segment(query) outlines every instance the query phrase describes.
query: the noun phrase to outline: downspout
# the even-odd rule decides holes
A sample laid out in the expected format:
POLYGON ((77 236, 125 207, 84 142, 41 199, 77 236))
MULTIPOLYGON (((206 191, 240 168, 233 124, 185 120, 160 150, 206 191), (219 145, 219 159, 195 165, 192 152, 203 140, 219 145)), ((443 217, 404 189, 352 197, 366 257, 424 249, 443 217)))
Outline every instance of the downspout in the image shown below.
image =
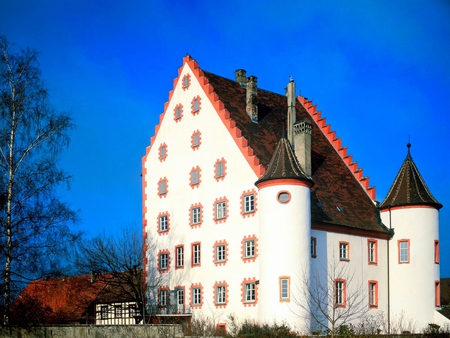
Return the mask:
MULTIPOLYGON (((388 300, 388 308, 387 312, 388 320, 388 334, 392 333, 391 332, 390 325, 390 278, 390 244, 391 236, 388 240, 387 247, 387 278, 388 300)), ((390 232, 392 232, 391 219, 391 209, 390 205, 388 209, 389 211, 389 226, 390 232)))

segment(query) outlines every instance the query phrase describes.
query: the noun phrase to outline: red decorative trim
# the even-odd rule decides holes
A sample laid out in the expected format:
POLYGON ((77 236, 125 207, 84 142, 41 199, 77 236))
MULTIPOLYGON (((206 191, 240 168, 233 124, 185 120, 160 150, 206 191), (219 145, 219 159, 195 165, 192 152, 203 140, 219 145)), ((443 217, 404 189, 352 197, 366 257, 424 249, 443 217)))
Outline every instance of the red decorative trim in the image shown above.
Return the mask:
POLYGON ((160 212, 157 217, 157 229, 158 235, 166 235, 169 233, 170 229, 170 214, 166 211, 164 212, 160 212), (167 216, 167 230, 165 231, 161 231, 160 228, 160 218, 163 216, 167 216))
POLYGON ((202 307, 204 300, 204 291, 203 287, 201 283, 192 283, 190 287, 189 299, 189 303, 192 309, 199 309, 202 307), (200 289, 200 304, 194 305, 194 300, 193 289, 200 289))
POLYGON ((201 182, 201 170, 199 166, 195 167, 193 167, 190 172, 189 177, 189 184, 191 187, 192 188, 198 188, 201 182), (196 170, 198 174, 198 182, 194 184, 193 181, 193 174, 196 170))
POLYGON ((391 211, 405 209, 417 209, 421 208, 430 209, 435 209, 439 210, 434 206, 426 205, 407 205, 403 206, 399 206, 387 207, 383 209, 379 209, 381 213, 391 211))
POLYGON ((311 230, 317 230, 330 232, 344 234, 349 234, 355 236, 370 237, 387 240, 391 238, 391 235, 388 233, 369 230, 352 228, 334 224, 318 224, 316 223, 311 225, 311 230))
POLYGON ((439 280, 435 280, 435 307, 440 307, 441 305, 441 301, 440 282, 439 280))
POLYGON ((191 112, 194 116, 198 114, 199 114, 200 111, 202 107, 201 101, 201 97, 199 95, 195 97, 194 97, 191 102, 191 112), (195 111, 194 112, 195 107, 194 106, 196 100, 198 103, 198 109, 195 111))
POLYGON ((166 143, 162 143, 159 148, 158 151, 158 157, 160 161, 161 162, 165 161, 167 157, 168 153, 168 149, 166 143), (162 148, 165 148, 164 153, 164 158, 162 155, 162 148))
POLYGON ((368 304, 369 308, 373 309, 374 308, 378 308, 378 281, 373 280, 369 280, 368 283, 368 289, 369 295, 368 300, 369 300, 368 304), (370 288, 371 284, 373 284, 375 285, 374 296, 373 294, 374 300, 373 298, 374 302, 375 303, 371 304, 370 303, 371 294, 370 296, 371 291, 370 288))
POLYGON ((168 192, 168 180, 165 176, 164 178, 160 178, 160 181, 159 179, 157 187, 158 191, 158 194, 160 198, 164 197, 165 198, 168 192), (164 180, 165 182, 165 192, 161 192, 161 184, 164 180))
POLYGON ((241 259, 242 259, 244 263, 252 262, 256 262, 255 261, 258 256, 258 239, 255 234, 247 236, 246 236, 242 239, 241 244, 241 259), (252 240, 254 241, 254 256, 252 257, 246 257, 245 254, 245 242, 252 240))
POLYGON ((376 200, 376 188, 370 186, 369 181, 369 177, 363 176, 363 170, 357 167, 357 163, 352 161, 352 156, 347 154, 347 147, 343 147, 341 143, 341 139, 336 137, 336 132, 331 130, 331 125, 326 125, 326 119, 321 116, 321 112, 316 110, 316 105, 311 103, 313 102, 299 95, 298 100, 307 111, 311 115, 312 119, 317 126, 327 138, 330 143, 346 164, 354 176, 364 189, 369 197, 373 200, 376 200))
POLYGON ((275 179, 261 182, 257 184, 258 189, 261 189, 267 187, 283 185, 291 185, 302 186, 310 188, 312 186, 312 182, 310 181, 305 180, 305 181, 301 180, 288 178, 283 178, 285 179, 275 179))
POLYGON ((189 87, 191 83, 191 77, 189 73, 185 75, 182 79, 182 88, 184 91, 188 89, 189 89, 189 87))
POLYGON ((439 240, 435 240, 434 243, 434 262, 435 264, 439 264, 440 262, 440 245, 439 240))
POLYGON ((218 323, 216 326, 216 336, 225 336, 227 333, 227 328, 226 323, 218 323))
POLYGON ((213 204, 213 219, 216 224, 223 223, 221 222, 226 222, 227 219, 229 214, 229 203, 228 199, 224 196, 224 197, 217 198, 213 204), (225 217, 221 218, 217 218, 217 211, 216 207, 217 203, 221 203, 219 202, 225 202, 225 217))
POLYGON ((241 301, 244 305, 245 307, 252 306, 256 306, 256 305, 258 302, 258 286, 256 283, 256 278, 252 277, 254 278, 244 278, 244 279, 241 284, 241 301), (245 286, 247 284, 255 284, 255 300, 253 301, 246 301, 246 297, 245 286))
MULTIPOLYGON (((209 80, 205 77, 203 72, 199 67, 198 63, 190 56, 186 56, 183 60, 183 67, 186 63, 190 68, 192 73, 196 78, 213 106, 227 129, 241 151, 247 161, 255 173, 257 177, 261 177, 265 172, 265 168, 261 164, 258 158, 254 154, 252 148, 248 146, 248 140, 242 136, 242 131, 236 126, 236 122, 230 117, 230 113, 225 107, 224 103, 220 100, 218 95, 215 92, 213 87, 209 82, 209 80)), ((182 67, 179 68, 179 77, 181 73, 182 67)), ((179 78, 176 78, 174 84, 176 84, 179 78)), ((171 96, 170 92, 168 96, 171 96)))
POLYGON ((202 252, 201 246, 201 242, 193 242, 195 243, 191 243, 191 267, 200 267, 201 265, 201 250, 202 252), (195 262, 194 257, 195 255, 194 250, 194 246, 195 246, 197 245, 199 246, 199 250, 198 263, 193 263, 195 262))
POLYGON ((378 241, 375 239, 367 239, 368 258, 368 264, 371 265, 377 265, 378 261, 378 241), (372 262, 370 259, 370 244, 373 243, 374 245, 374 251, 373 256, 374 254, 374 259, 372 262))
POLYGON ((226 160, 222 157, 222 159, 217 159, 216 163, 214 165, 214 177, 217 182, 221 181, 219 180, 224 180, 225 176, 226 176, 227 172, 226 160), (219 163, 223 163, 223 174, 222 176, 218 176, 218 167, 219 163))
POLYGON ((397 241, 398 249, 398 263, 401 264, 409 264, 410 262, 410 240, 408 239, 401 239, 397 241), (400 243, 402 243, 403 242, 407 242, 408 254, 408 256, 407 261, 401 261, 401 256, 400 243))
POLYGON ((181 104, 177 104, 174 109, 174 120, 177 124, 182 119, 183 115, 183 105, 181 104), (179 117, 177 117, 177 111, 179 108, 179 117))
POLYGON ((192 204, 189 210, 189 223, 191 228, 197 228, 201 226, 203 222, 203 205, 200 203, 195 203, 197 204, 192 204), (193 222, 192 211, 195 207, 196 208, 199 207, 200 209, 200 219, 199 223, 194 224, 193 222))
POLYGON ((351 261, 350 260, 350 243, 345 241, 340 241, 339 244, 339 257, 340 261, 347 262, 351 261), (341 253, 340 250, 341 244, 346 245, 346 256, 345 258, 341 257, 341 253))
POLYGON ((163 249, 165 250, 159 250, 158 255, 157 268, 160 273, 167 273, 170 269, 171 260, 170 257, 170 251, 167 249, 163 249), (160 258, 162 254, 167 254, 167 267, 166 269, 162 269, 160 266, 160 258))
POLYGON ((213 246, 213 262, 215 265, 216 266, 221 266, 226 264, 228 260, 228 244, 226 240, 219 240, 221 241, 216 241, 213 246), (224 245, 225 247, 225 259, 222 261, 218 261, 217 258, 217 246, 221 246, 219 245, 224 245))
POLYGON ((175 256, 174 254, 175 260, 175 269, 184 269, 184 263, 185 259, 184 258, 185 254, 184 249, 184 245, 182 244, 175 246, 175 256), (178 248, 181 248, 182 250, 182 257, 183 255, 181 262, 181 266, 179 263, 178 248))
POLYGON ((336 280, 335 278, 335 304, 336 308, 345 308, 346 306, 346 280, 341 278, 337 278, 336 280), (342 304, 338 304, 337 301, 337 284, 338 282, 342 282, 343 284, 342 297, 343 302, 342 304))
POLYGON ((220 281, 215 283, 213 287, 213 291, 214 303, 216 308, 224 308, 227 306, 229 299, 229 293, 228 284, 225 282, 227 281, 220 281), (225 288, 225 303, 217 303, 217 295, 216 291, 218 286, 224 286, 225 288))
POLYGON ((201 144, 201 132, 198 130, 195 130, 191 136, 191 147, 194 151, 199 149, 199 148, 201 144), (194 145, 194 139, 195 135, 198 135, 198 144, 196 145, 194 145))

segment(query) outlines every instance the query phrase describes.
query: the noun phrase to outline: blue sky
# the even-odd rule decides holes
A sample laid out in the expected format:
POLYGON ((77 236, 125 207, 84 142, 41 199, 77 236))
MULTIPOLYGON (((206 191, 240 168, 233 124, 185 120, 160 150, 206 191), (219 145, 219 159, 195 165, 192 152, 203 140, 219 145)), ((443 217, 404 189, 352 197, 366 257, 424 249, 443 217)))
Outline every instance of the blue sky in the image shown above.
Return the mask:
POLYGON ((64 199, 81 213, 80 229, 92 235, 115 231, 125 225, 141 226, 141 159, 152 135, 183 57, 188 53, 197 60, 203 69, 233 79, 235 70, 241 68, 258 77, 258 86, 282 94, 290 76, 296 81, 298 92, 314 101, 370 180, 377 188, 377 200, 383 200, 407 153, 406 145, 410 136, 412 156, 433 194, 445 206, 441 211, 441 276, 450 277, 450 186, 447 136, 450 124, 450 2, 442 0, 352 1, 152 1, 137 0, 119 1, 82 0, 2 0, 0 4, 0 33, 18 45, 39 50, 42 76, 50 93, 51 102, 58 110, 70 112, 77 124, 69 150, 63 154, 61 165, 74 177, 70 191, 61 192, 64 199))

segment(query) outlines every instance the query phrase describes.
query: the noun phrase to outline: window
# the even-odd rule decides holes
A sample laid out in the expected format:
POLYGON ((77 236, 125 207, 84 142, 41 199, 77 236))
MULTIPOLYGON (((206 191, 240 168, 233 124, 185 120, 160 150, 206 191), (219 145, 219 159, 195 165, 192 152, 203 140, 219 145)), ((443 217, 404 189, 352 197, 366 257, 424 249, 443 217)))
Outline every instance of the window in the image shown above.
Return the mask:
POLYGON ((201 176, 200 169, 197 165, 197 167, 191 169, 190 176, 190 185, 193 189, 195 186, 195 188, 199 186, 201 180, 201 176))
POLYGON ((201 221, 201 207, 196 207, 191 209, 191 223, 194 224, 199 224, 201 221))
POLYGON ((311 252, 311 256, 312 258, 316 258, 317 256, 316 245, 317 247, 317 239, 315 237, 311 237, 311 249, 310 247, 311 252))
POLYGON ((164 232, 164 231, 168 231, 168 215, 164 215, 159 217, 159 231, 164 232))
POLYGON ((369 281, 369 306, 370 308, 374 308, 378 307, 378 282, 374 281, 369 281))
POLYGON ((377 241, 375 240, 369 239, 368 242, 368 260, 369 264, 377 264, 377 241))
POLYGON ((247 258, 254 257, 255 253, 255 241, 253 240, 247 240, 249 241, 245 241, 245 250, 244 257, 247 258))
POLYGON ((192 244, 192 264, 193 266, 200 265, 201 261, 201 248, 200 243, 196 243, 192 244))
POLYGON ((193 288, 192 291, 192 305, 197 305, 195 306, 201 305, 201 289, 199 288, 193 288))
POLYGON ((216 203, 216 219, 221 219, 226 218, 226 203, 225 201, 221 201, 216 203))
POLYGON ((345 280, 339 279, 335 281, 335 303, 336 307, 345 307, 346 291, 346 289, 345 280))
POLYGON ((201 144, 201 134, 199 130, 198 130, 194 132, 191 137, 191 147, 193 150, 197 150, 201 144))
POLYGON ((167 156, 167 145, 164 143, 160 145, 159 150, 159 160, 162 161, 160 162, 165 161, 165 160, 167 156))
POLYGON ((226 174, 226 162, 224 158, 220 158, 222 159, 218 159, 214 165, 214 176, 217 182, 218 181, 222 180, 225 178, 226 174))
POLYGON ((290 299, 290 277, 283 276, 285 277, 279 277, 280 293, 280 301, 289 301, 290 299))
POLYGON ((184 246, 182 245, 176 247, 176 268, 182 268, 184 265, 184 246))
POLYGON ((278 195, 278 200, 279 202, 285 204, 283 203, 288 203, 290 201, 291 197, 289 193, 287 192, 280 192, 278 195))
POLYGON ((183 90, 185 90, 189 88, 190 84, 190 74, 187 74, 183 77, 182 82, 182 86, 183 90))
POLYGON ((438 281, 435 281, 435 307, 439 307, 441 306, 440 299, 440 281, 436 280, 438 281))
POLYGON ((340 242, 339 245, 339 256, 341 261, 348 261, 349 259, 349 243, 347 242, 340 242))
POLYGON ((169 257, 167 253, 162 253, 164 254, 160 254, 160 269, 163 270, 168 269, 168 257, 169 257))
POLYGON ((160 179, 158 183, 158 193, 160 196, 161 197, 165 196, 167 193, 167 179, 165 178, 161 179, 160 179))
POLYGON ((193 115, 195 115, 199 113, 201 109, 201 100, 200 96, 194 97, 191 103, 191 111, 193 115))
POLYGON ((133 317, 138 315, 139 314, 138 309, 136 305, 137 304, 134 304, 129 306, 129 311, 130 317, 133 317))
POLYGON ((217 245, 216 248, 216 261, 221 262, 221 261, 225 261, 226 250, 226 246, 224 245, 217 245))
POLYGON ((216 304, 225 304, 226 300, 226 287, 224 286, 217 286, 216 289, 216 304))
POLYGON ((174 119, 177 123, 182 119, 183 115, 183 106, 180 104, 178 104, 174 109, 174 119))
POLYGON ((122 316, 122 306, 120 305, 116 305, 114 308, 115 317, 117 318, 121 318, 122 316))
MULTIPOLYGON (((182 288, 178 288, 177 290, 176 288, 177 305, 179 306, 183 306, 184 304, 184 289, 182 288)), ((178 310, 180 311, 180 307, 178 310)))
POLYGON ((101 306, 101 319, 107 319, 108 317, 108 306, 101 306))
POLYGON ((440 249, 439 240, 435 240, 434 247, 434 255, 435 259, 434 260, 435 264, 439 264, 440 260, 440 249))
POLYGON ((167 306, 168 304, 168 292, 170 291, 166 290, 160 290, 160 306, 167 306))
POLYGON ((409 263, 409 240, 400 240, 398 241, 399 255, 399 263, 409 263))
POLYGON ((245 195, 244 198, 243 202, 244 204, 244 213, 249 213, 254 211, 254 203, 255 197, 254 199, 254 194, 249 194, 251 195, 245 195))
POLYGON ((246 283, 245 286, 245 302, 255 302, 256 298, 256 287, 255 283, 246 283))

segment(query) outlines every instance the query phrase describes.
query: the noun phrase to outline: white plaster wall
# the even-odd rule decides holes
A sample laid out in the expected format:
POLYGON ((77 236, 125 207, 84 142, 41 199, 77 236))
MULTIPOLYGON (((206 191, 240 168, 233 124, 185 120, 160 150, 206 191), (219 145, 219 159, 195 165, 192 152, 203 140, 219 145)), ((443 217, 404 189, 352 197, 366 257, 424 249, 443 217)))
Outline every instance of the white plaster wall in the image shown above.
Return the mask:
POLYGON ((262 188, 260 192, 261 219, 260 224, 260 288, 259 320, 269 323, 275 321, 288 323, 303 332, 309 332, 309 314, 302 309, 299 303, 305 304, 302 279, 309 275, 310 253, 310 188, 298 185, 276 185, 262 188), (280 289, 279 278, 286 276, 290 278, 290 299, 286 301, 280 301, 280 289), (291 196, 289 203, 282 204, 276 199, 280 191, 287 191, 291 196))
POLYGON ((241 242, 245 235, 258 235, 259 202, 257 198, 257 210, 254 216, 244 218, 241 214, 241 196, 244 191, 254 189, 257 197, 257 190, 254 183, 258 178, 247 162, 192 73, 190 87, 186 91, 181 88, 181 80, 186 73, 190 72, 190 68, 184 64, 178 84, 169 103, 153 145, 145 161, 145 167, 147 171, 145 192, 147 196, 145 203, 146 210, 147 230, 149 242, 154 243, 157 249, 155 253, 162 249, 170 250, 171 265, 166 284, 172 289, 176 286, 185 286, 185 304, 189 306, 189 289, 192 283, 203 283, 203 307, 195 311, 211 317, 220 322, 225 322, 228 314, 234 313, 240 318, 256 318, 256 307, 243 305, 241 301, 241 284, 244 278, 258 278, 258 259, 254 262, 244 263, 241 258, 241 242), (213 262, 213 242, 225 239, 228 243, 228 260, 225 266, 215 266, 213 262), (228 285, 228 305, 224 308, 216 308, 214 304, 213 285, 219 281, 225 281, 228 285), (215 199, 224 196, 228 199, 228 217, 226 222, 217 224, 213 221, 215 199), (189 224, 191 204, 203 203, 202 225, 198 228, 192 229, 189 224), (157 219, 159 212, 170 212, 170 230, 168 235, 157 235, 157 219), (201 241, 201 266, 191 268, 191 243, 201 241), (214 177, 214 166, 217 160, 223 157, 226 161, 226 176, 223 181, 217 182, 214 177), (189 184, 190 170, 198 165, 201 169, 201 182, 199 187, 192 189, 189 184), (184 269, 175 270, 175 245, 184 244, 184 269), (166 197, 160 198, 157 193, 157 184, 161 177, 168 177, 168 192, 166 197), (191 100, 198 94, 201 98, 201 109, 198 115, 191 115, 191 100), (198 150, 191 149, 191 134, 197 130, 201 131, 201 144, 198 150), (183 117, 177 124, 174 120, 173 113, 176 104, 183 104, 183 117), (158 149, 161 143, 166 143, 168 156, 162 164, 158 158, 158 149))
POLYGON ((439 240, 439 227, 438 210, 431 208, 414 207, 416 208, 393 209, 390 216, 388 211, 381 213, 383 223, 394 228, 395 234, 390 243, 391 291, 391 317, 393 322, 398 321, 402 314, 406 320, 414 322, 414 326, 419 330, 434 322, 437 317, 435 309, 435 281, 440 280, 439 264, 435 264, 435 255, 434 250, 435 240, 439 240), (399 264, 398 242, 402 239, 410 239, 410 264, 399 264))

